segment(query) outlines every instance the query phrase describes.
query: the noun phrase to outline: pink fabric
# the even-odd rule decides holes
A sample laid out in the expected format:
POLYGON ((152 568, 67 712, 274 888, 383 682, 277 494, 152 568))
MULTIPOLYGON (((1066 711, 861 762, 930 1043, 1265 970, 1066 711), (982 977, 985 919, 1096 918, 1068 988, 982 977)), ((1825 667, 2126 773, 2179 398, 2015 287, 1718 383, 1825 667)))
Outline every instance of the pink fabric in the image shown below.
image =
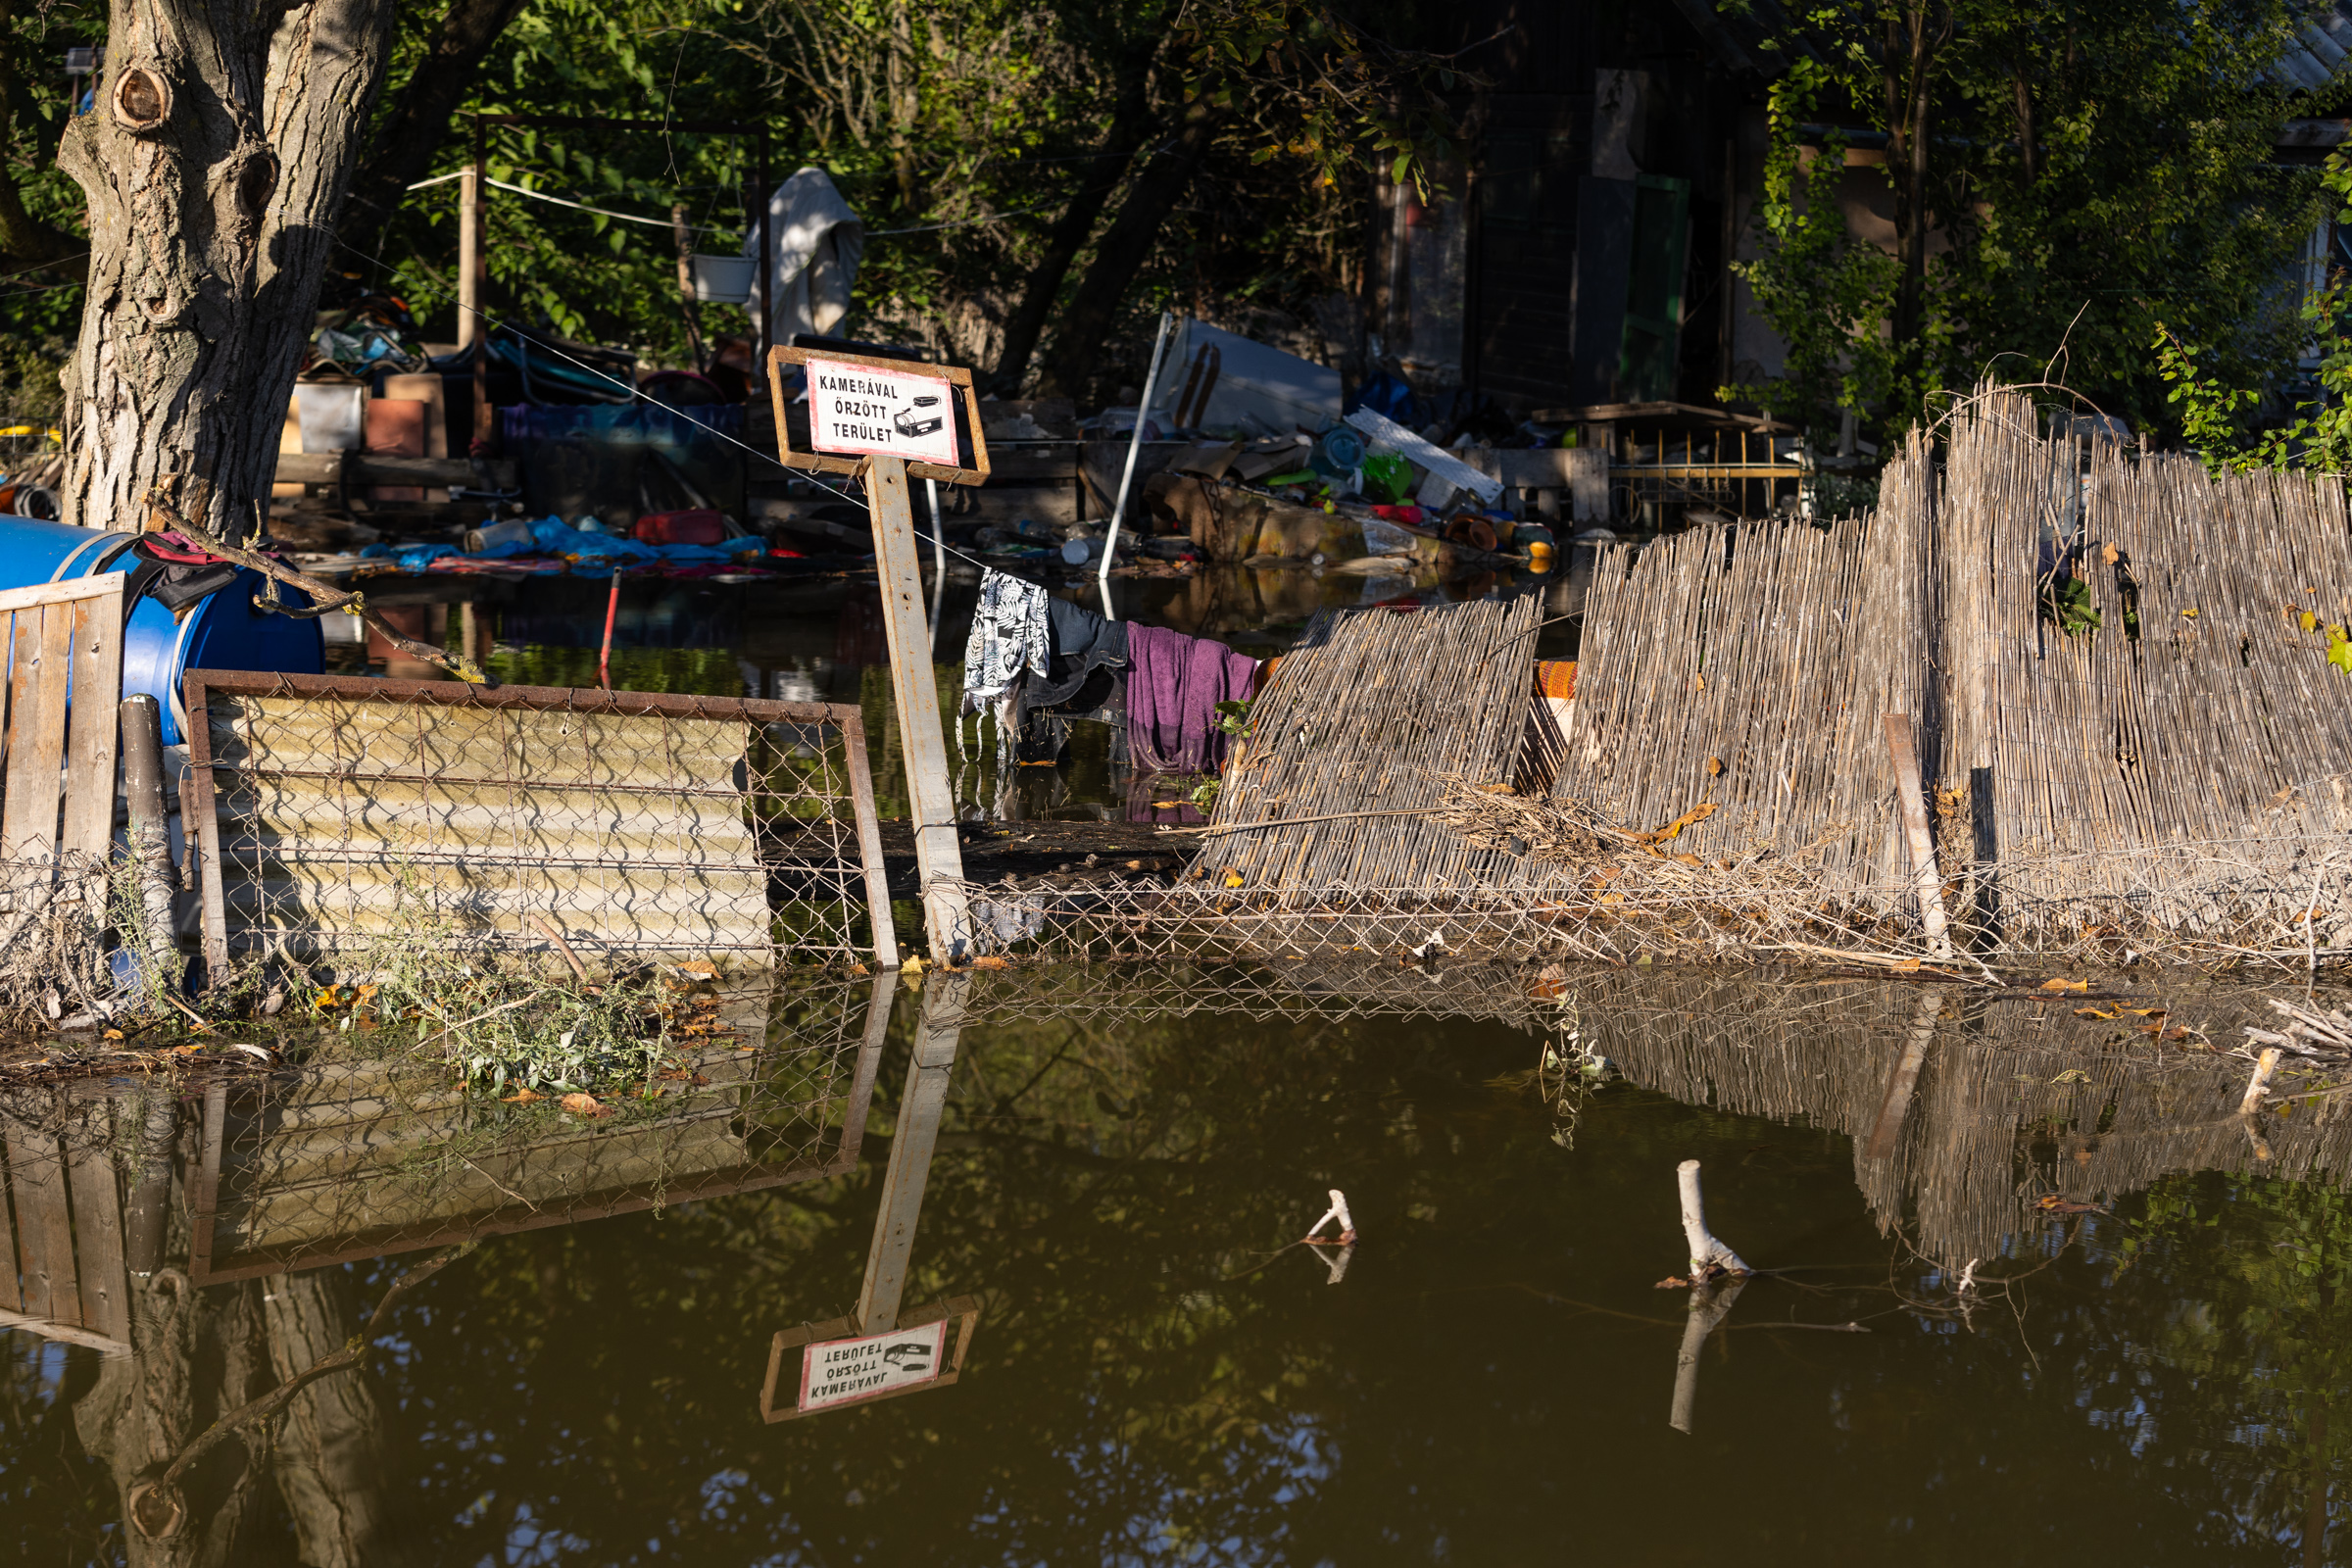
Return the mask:
POLYGON ((1146 771, 1211 772, 1222 767, 1230 738, 1218 728, 1217 703, 1249 700, 1254 691, 1258 662, 1213 640, 1192 638, 1161 628, 1137 625, 1129 627, 1127 706, 1130 750, 1136 766, 1146 771))

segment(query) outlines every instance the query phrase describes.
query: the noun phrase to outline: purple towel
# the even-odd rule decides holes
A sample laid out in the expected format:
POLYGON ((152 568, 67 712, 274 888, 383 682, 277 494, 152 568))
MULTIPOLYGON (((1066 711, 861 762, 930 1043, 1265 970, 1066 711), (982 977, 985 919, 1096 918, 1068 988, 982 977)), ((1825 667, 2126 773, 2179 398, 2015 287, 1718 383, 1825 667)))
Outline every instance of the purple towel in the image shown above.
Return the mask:
POLYGON ((1250 699, 1254 687, 1258 662, 1213 640, 1192 638, 1161 628, 1132 625, 1128 633, 1129 677, 1126 691, 1130 749, 1137 767, 1149 771, 1187 772, 1214 771, 1222 767, 1230 737, 1218 728, 1217 703, 1250 699))

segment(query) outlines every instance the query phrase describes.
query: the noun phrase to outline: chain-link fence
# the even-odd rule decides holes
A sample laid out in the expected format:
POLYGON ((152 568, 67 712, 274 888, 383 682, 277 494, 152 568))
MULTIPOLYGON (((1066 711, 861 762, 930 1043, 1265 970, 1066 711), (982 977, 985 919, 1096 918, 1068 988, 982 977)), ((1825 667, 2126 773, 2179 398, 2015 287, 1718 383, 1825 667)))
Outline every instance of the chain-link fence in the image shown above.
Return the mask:
POLYGON ((298 966, 427 946, 435 951, 522 950, 612 966, 652 957, 708 959, 735 978, 790 963, 896 960, 860 717, 854 707, 587 690, 191 671, 186 681, 191 726, 192 812, 202 852, 205 949, 217 973, 266 960, 298 966))

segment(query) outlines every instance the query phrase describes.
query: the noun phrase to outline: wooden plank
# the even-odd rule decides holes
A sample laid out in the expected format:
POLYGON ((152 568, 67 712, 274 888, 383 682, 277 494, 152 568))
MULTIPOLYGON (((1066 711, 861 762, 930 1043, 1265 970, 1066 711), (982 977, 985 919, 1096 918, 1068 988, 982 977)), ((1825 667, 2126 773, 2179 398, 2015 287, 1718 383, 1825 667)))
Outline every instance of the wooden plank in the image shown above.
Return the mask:
POLYGON ((75 602, 69 612, 54 609, 50 613, 70 613, 73 631, 72 702, 69 719, 67 783, 61 841, 62 852, 103 861, 112 840, 116 789, 123 621, 122 607, 123 574, 111 573, 100 579, 112 591, 75 602))
POLYGON ((893 698, 901 730, 931 958, 948 963, 962 957, 970 936, 954 792, 947 767, 926 607, 907 490, 907 466, 901 458, 885 455, 870 460, 867 481, 892 670, 893 698))
POLYGON ((23 1266, 23 1309, 28 1316, 81 1326, 81 1309, 75 1273, 68 1192, 58 1140, 14 1116, 1 1115, 20 1230, 19 1243, 23 1266))
MULTIPOLYGON (((75 1144, 68 1155, 69 1180, 72 1193, 81 1325, 118 1340, 128 1341, 130 1331, 122 1208, 115 1165, 108 1146, 85 1141, 75 1144)), ((88 1113, 102 1117, 106 1107, 94 1104, 88 1113)))
POLYGON ((479 463, 464 458, 400 457, 358 454, 280 454, 274 472, 274 482, 325 485, 344 483, 393 483, 512 489, 516 482, 516 465, 511 461, 493 460, 479 463))
POLYGON ((46 607, 15 615, 14 657, 5 800, 0 800, 0 859, 26 862, 52 861, 57 848, 60 776, 64 760, 67 723, 67 677, 71 652, 72 611, 64 608, 46 607))
POLYGON ((19 1279, 18 1251, 11 1217, 4 1166, 0 1166, 0 1310, 21 1310, 23 1302, 19 1279))
POLYGON ((107 573, 101 575, 0 591, 0 614, 55 604, 67 604, 113 595, 119 599, 123 581, 122 573, 107 573))

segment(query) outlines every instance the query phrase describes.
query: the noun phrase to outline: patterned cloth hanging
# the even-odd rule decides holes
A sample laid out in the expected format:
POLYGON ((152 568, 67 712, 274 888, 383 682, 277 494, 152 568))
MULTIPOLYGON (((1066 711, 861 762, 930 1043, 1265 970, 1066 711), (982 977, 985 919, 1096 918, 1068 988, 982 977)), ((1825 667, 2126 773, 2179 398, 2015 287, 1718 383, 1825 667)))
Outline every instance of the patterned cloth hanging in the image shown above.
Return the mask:
POLYGON ((1043 588, 989 568, 982 573, 978 604, 967 642, 964 680, 964 710, 976 712, 1007 694, 1026 672, 1046 676, 1051 666, 1049 597, 1043 588))

